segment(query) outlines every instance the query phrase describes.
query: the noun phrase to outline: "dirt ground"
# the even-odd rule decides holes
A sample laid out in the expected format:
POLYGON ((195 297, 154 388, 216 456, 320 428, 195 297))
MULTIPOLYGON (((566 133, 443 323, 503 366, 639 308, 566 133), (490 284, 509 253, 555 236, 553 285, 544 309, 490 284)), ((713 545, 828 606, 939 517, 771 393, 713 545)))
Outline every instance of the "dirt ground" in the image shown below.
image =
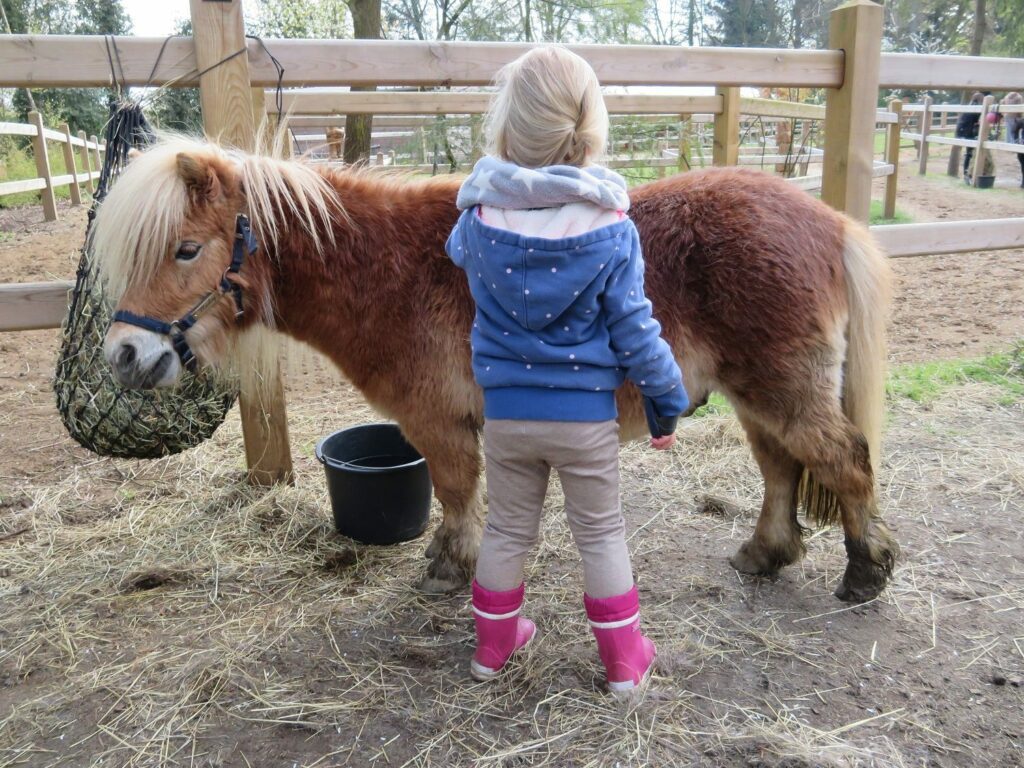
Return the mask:
MULTIPOLYGON (((727 414, 687 422, 678 447, 665 456, 632 444, 623 448, 623 497, 646 626, 659 647, 658 671, 643 703, 619 705, 602 692, 600 667, 582 616, 581 574, 554 487, 538 555, 529 572, 529 611, 543 634, 524 659, 490 688, 473 682, 466 671, 473 633, 465 594, 433 599, 415 591, 427 538, 387 549, 358 546, 332 533, 321 471, 311 453, 318 437, 374 417, 358 395, 314 358, 292 353, 288 363, 289 420, 298 476, 296 486, 263 491, 247 487, 236 413, 208 442, 181 456, 146 463, 96 458, 68 439, 54 409, 50 385, 57 344, 56 331, 0 335, 0 766, 667 766, 1023 766, 1024 756, 1024 403, 991 384, 957 384, 929 404, 892 400, 881 476, 882 510, 905 549, 891 588, 866 607, 847 607, 830 596, 846 561, 838 531, 814 532, 806 559, 774 580, 740 577, 725 560, 751 532, 762 486, 737 423, 727 414), (724 513, 711 514, 697 500, 705 493, 731 501, 724 513)), ((1024 339, 1024 251, 896 260, 899 284, 890 355, 896 363, 978 357, 1024 339)), ((35 208, 0 212, 0 282, 65 278, 73 274, 84 212, 64 208, 62 222, 40 226, 35 208)), ((973 190, 945 177, 903 174, 898 206, 917 221, 1023 215, 1024 189, 973 190)))

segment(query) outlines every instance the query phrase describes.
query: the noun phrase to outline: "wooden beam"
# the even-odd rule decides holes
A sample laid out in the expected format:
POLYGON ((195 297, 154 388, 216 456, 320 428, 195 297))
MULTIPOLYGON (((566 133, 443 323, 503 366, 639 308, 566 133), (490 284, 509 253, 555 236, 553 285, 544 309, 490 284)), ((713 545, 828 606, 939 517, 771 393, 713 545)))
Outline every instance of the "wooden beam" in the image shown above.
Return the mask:
POLYGON ((826 114, 825 106, 758 98, 745 98, 740 98, 740 111, 743 115, 789 118, 825 119, 826 114))
MULTIPOLYGON (((482 85, 490 83, 500 68, 531 48, 532 44, 435 41, 265 39, 265 43, 284 68, 284 87, 328 85, 482 85)), ((780 87, 838 87, 842 76, 842 56, 838 51, 660 46, 575 45, 568 47, 590 61, 602 83, 609 85, 770 85, 780 87)), ((108 87, 112 78, 104 36, 0 35, 0 61, 4 61, 3 85, 7 87, 108 87)), ((146 86, 164 38, 114 37, 123 86, 146 86)), ((194 87, 198 61, 190 38, 171 38, 151 84, 194 87)), ((252 85, 276 87, 278 74, 258 41, 242 41, 247 50, 252 85)), ((200 38, 208 32, 197 27, 200 38)))
POLYGON ((1024 81, 1024 58, 1007 58, 891 53, 883 53, 880 58, 879 77, 879 87, 888 89, 903 88, 919 90, 961 89, 974 90, 1019 90, 1024 81))
POLYGON ((679 135, 677 151, 677 172, 683 172, 692 169, 691 160, 691 154, 690 145, 692 129, 691 122, 688 120, 686 115, 680 115, 679 135))
POLYGON ((983 159, 985 152, 986 142, 990 129, 987 123, 987 116, 992 107, 994 100, 992 94, 984 97, 978 128, 978 134, 977 147, 974 158, 971 183, 976 189, 979 185, 979 169, 983 170, 984 166, 983 159))
POLYGON ((85 131, 78 131, 78 138, 81 143, 79 145, 79 153, 82 166, 87 176, 86 184, 89 193, 93 194, 95 190, 95 186, 93 182, 93 176, 91 158, 85 131))
MULTIPOLYGON (((486 113, 494 93, 485 91, 437 92, 401 91, 356 92, 344 90, 308 90, 283 93, 283 111, 290 115, 343 115, 350 112, 370 113, 376 115, 431 115, 442 114, 470 115, 486 113)), ((709 113, 714 114, 721 111, 721 98, 717 96, 695 96, 671 94, 632 94, 610 93, 604 96, 608 113, 635 115, 642 114, 709 113)))
POLYGON ((893 166, 893 173, 886 178, 885 195, 883 210, 883 216, 887 219, 892 219, 895 215, 899 169, 900 147, 900 124, 899 120, 902 110, 902 102, 898 99, 889 101, 888 110, 896 116, 896 120, 888 125, 886 143, 886 162, 893 166))
POLYGON ((6 182, 0 182, 0 196, 5 196, 29 191, 44 190, 47 188, 47 180, 40 178, 33 178, 6 182))
POLYGON ((90 135, 91 150, 94 158, 94 167, 99 172, 103 167, 103 158, 101 154, 103 150, 96 135, 90 135))
POLYGON ((828 91, 825 130, 825 152, 821 197, 823 201, 865 223, 869 218, 874 147, 874 124, 877 105, 879 56, 882 36, 882 7, 867 0, 853 0, 830 12, 829 45, 845 53, 845 75, 842 87, 828 91))
MULTIPOLYGON (((242 0, 217 1, 190 0, 192 26, 195 31, 195 63, 201 70, 212 67, 200 80, 200 96, 206 134, 249 152, 255 150, 256 132, 248 60, 246 56, 238 56, 218 65, 224 59, 245 46, 242 0)), ((287 427, 285 398, 279 363, 264 384, 263 399, 242 394, 239 402, 250 481, 263 485, 292 480, 293 474, 287 427)))
POLYGON ((59 328, 67 312, 69 293, 74 284, 69 281, 52 282, 5 284, 0 285, 0 331, 21 331, 54 328, 59 328))
POLYGON ((0 122, 0 135, 15 135, 36 136, 38 132, 34 125, 20 124, 21 123, 0 122))
POLYGON ((57 219, 56 202, 46 144, 45 133, 41 113, 32 110, 27 116, 36 129, 36 134, 33 138, 33 151, 38 177, 46 181, 46 187, 40 190, 41 203, 44 211, 44 220, 53 221, 57 219))
POLYGON ((932 116, 930 109, 932 101, 931 96, 925 96, 923 100, 923 109, 920 119, 921 133, 918 174, 925 175, 927 171, 928 153, 928 136, 931 128, 932 116))
POLYGON ((82 205, 81 189, 78 180, 78 175, 75 160, 75 156, 69 124, 64 122, 61 127, 65 137, 65 141, 63 145, 63 152, 66 170, 72 175, 73 179, 69 186, 72 205, 77 206, 82 205))
POLYGON ((740 89, 732 87, 720 87, 716 89, 716 94, 722 98, 722 112, 715 116, 713 138, 713 166, 732 166, 737 164, 739 149, 740 89))
POLYGON ((890 257, 898 257, 1011 249, 1024 247, 1024 219, 1018 218, 994 219, 918 224, 872 226, 871 232, 890 257))

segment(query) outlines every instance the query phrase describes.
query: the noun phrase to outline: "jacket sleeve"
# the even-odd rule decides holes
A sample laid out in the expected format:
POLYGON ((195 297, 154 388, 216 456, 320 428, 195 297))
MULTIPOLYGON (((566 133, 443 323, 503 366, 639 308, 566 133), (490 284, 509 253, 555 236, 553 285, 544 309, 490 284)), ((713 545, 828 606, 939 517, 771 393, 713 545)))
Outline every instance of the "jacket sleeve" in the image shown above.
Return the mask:
POLYGON ((465 212, 459 218, 448 238, 446 242, 445 249, 448 256, 458 267, 462 268, 464 263, 464 258, 462 229, 465 212))
POLYGON ((689 402, 680 371, 670 347, 661 336, 661 326, 653 317, 651 304, 644 294, 644 265, 640 250, 639 237, 634 227, 630 227, 630 242, 617 246, 620 250, 615 254, 626 252, 614 266, 602 297, 602 308, 608 321, 612 348, 628 378, 636 384, 648 401, 647 413, 653 436, 672 433, 667 421, 656 428, 654 419, 673 420, 688 409, 689 402))

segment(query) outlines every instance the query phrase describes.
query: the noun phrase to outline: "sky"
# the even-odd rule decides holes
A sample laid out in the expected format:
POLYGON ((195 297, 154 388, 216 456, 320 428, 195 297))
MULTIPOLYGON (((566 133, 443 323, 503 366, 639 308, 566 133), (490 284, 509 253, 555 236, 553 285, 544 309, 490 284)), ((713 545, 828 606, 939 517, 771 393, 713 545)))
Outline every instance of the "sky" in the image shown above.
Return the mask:
POLYGON ((122 0, 122 5, 130 16, 133 23, 133 34, 139 36, 149 36, 162 37, 173 33, 181 20, 188 18, 189 14, 189 0, 122 0))

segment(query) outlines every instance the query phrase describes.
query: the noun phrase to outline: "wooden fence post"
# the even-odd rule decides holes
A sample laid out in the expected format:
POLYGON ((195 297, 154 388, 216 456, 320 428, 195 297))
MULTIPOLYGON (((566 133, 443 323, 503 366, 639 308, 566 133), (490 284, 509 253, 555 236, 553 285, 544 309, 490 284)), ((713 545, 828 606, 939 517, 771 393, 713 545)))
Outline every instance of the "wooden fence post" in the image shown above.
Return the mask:
POLYGON ((979 170, 984 171, 984 165, 982 157, 984 152, 984 148, 988 135, 989 129, 986 118, 992 107, 994 100, 993 95, 989 95, 984 97, 984 99, 978 125, 978 140, 973 163, 972 171, 971 183, 973 187, 977 188, 979 184, 979 170))
POLYGON ((722 97, 723 112, 714 116, 713 155, 713 166, 733 166, 738 165, 740 108, 739 104, 740 92, 739 87, 717 87, 716 94, 722 97))
POLYGON ((91 159, 88 147, 88 140, 85 132, 80 130, 77 135, 82 144, 79 149, 79 153, 81 164, 85 172, 87 178, 86 183, 86 187, 89 193, 93 195, 95 188, 92 176, 92 166, 91 159))
POLYGON ((851 0, 830 13, 829 38, 830 47, 844 51, 844 77, 842 86, 827 92, 822 190, 821 200, 866 224, 869 218, 874 152, 874 139, 883 15, 881 6, 867 0, 851 0))
POLYGON ((691 132, 691 122, 688 115, 680 115, 677 168, 678 173, 692 169, 690 144, 691 132))
POLYGON ((886 147, 886 162, 894 167, 892 172, 886 179, 885 187, 884 218, 891 219, 895 216, 900 155, 900 122, 902 115, 902 100, 897 99, 889 101, 888 110, 896 115, 896 121, 888 125, 886 147))
POLYGON ((928 139, 931 130, 932 114, 931 110, 932 104, 932 98, 926 95, 923 100, 923 110, 921 114, 921 142, 920 146, 918 175, 926 175, 929 152, 928 139))
POLYGON ((471 142, 470 151, 470 163, 474 164, 483 156, 483 134, 482 117, 478 115, 471 116, 470 131, 471 142))
POLYGON ((99 138, 95 135, 91 135, 90 141, 93 146, 92 149, 95 160, 95 166, 98 171, 103 169, 103 157, 100 150, 99 138))
POLYGON ((56 202, 52 180, 52 176, 47 152, 44 127, 41 114, 36 111, 29 111, 28 116, 29 122, 35 126, 37 132, 33 139, 33 152, 38 176, 45 180, 47 186, 39 192, 46 222, 57 220, 56 202))
MULTIPOLYGON (((197 68, 201 71, 209 69, 200 79, 200 96, 205 130, 208 135, 247 151, 255 151, 256 132, 247 54, 226 59, 246 47, 241 0, 190 0, 190 4, 197 68)), ((274 368, 263 385, 263 401, 258 403, 243 395, 239 401, 249 476, 252 482, 263 485, 292 480, 292 465, 288 435, 284 390, 279 361, 275 361, 274 368)))
POLYGON ((65 140, 62 147, 66 170, 74 178, 69 187, 72 205, 77 206, 82 205, 81 189, 79 184, 71 133, 68 123, 62 123, 61 128, 65 136, 65 140))

